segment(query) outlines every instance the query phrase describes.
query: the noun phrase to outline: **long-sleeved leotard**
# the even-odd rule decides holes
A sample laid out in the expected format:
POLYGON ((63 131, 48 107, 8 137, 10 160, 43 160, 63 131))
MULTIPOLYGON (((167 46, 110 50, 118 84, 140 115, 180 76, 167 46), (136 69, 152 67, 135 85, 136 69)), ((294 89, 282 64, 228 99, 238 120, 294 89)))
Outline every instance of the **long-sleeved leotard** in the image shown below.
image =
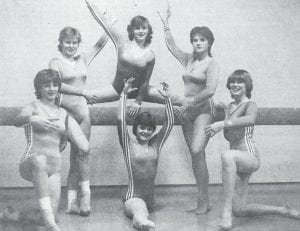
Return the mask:
POLYGON ((116 92, 120 94, 124 86, 124 79, 127 80, 132 77, 136 78, 132 84, 134 88, 138 88, 138 90, 133 92, 127 96, 130 98, 135 98, 140 103, 142 102, 148 89, 149 83, 151 77, 155 62, 155 57, 153 51, 147 47, 145 47, 145 54, 139 57, 130 56, 128 52, 131 49, 129 45, 121 35, 112 26, 113 23, 108 23, 105 18, 101 17, 101 13, 98 12, 95 6, 91 4, 87 0, 87 5, 90 11, 95 19, 103 28, 112 40, 116 48, 117 54, 117 68, 115 76, 112 85, 116 92))
POLYGON ((28 158, 34 155, 41 154, 45 155, 49 158, 60 158, 60 150, 64 145, 61 141, 65 140, 68 118, 67 114, 65 110, 61 108, 57 108, 57 118, 53 118, 49 113, 43 104, 39 101, 35 101, 30 104, 23 109, 19 117, 29 117, 34 115, 38 115, 47 118, 54 123, 57 127, 57 129, 50 131, 38 131, 36 132, 34 127, 29 123, 19 124, 24 127, 27 143, 26 149, 21 158, 21 163, 25 161, 28 158))
POLYGON ((192 100, 193 104, 188 112, 189 117, 194 117, 202 113, 211 113, 214 117, 214 104, 212 98, 217 86, 219 73, 219 68, 217 62, 213 58, 209 57, 204 58, 201 62, 196 63, 193 55, 188 53, 184 52, 176 46, 175 42, 170 30, 165 30, 165 38, 166 44, 169 50, 173 55, 181 64, 184 68, 184 72, 182 76, 184 83, 184 93, 185 97, 192 100))
POLYGON ((167 118, 165 123, 159 132, 152 137, 148 144, 147 153, 143 153, 143 149, 139 150, 139 145, 135 139, 130 137, 127 130, 126 123, 126 95, 122 95, 121 100, 121 120, 119 125, 118 123, 118 129, 120 142, 122 147, 128 173, 129 180, 127 194, 126 192, 125 200, 136 197, 143 199, 150 208, 154 202, 154 182, 156 174, 158 159, 161 149, 170 133, 174 123, 174 117, 170 99, 166 99, 166 116, 167 118))
POLYGON ((254 125, 256 120, 258 108, 257 110, 257 104, 251 101, 247 101, 242 103, 233 110, 233 103, 229 104, 225 109, 225 120, 224 137, 229 141, 231 149, 236 149, 243 150, 247 151, 255 156, 258 155, 253 138, 254 125))

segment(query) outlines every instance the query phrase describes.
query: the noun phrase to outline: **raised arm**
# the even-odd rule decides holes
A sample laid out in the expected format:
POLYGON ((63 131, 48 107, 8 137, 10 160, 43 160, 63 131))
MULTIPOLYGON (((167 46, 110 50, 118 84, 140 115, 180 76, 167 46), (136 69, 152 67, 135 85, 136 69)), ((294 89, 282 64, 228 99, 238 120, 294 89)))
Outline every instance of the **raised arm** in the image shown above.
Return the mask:
POLYGON ((163 16, 159 11, 158 13, 163 24, 164 28, 165 41, 168 49, 182 65, 184 67, 186 66, 188 62, 189 54, 184 52, 180 49, 178 48, 172 35, 170 30, 169 23, 168 21, 171 15, 171 11, 168 3, 168 8, 165 14, 163 16))
POLYGON ((121 93, 118 110, 117 117, 117 124, 119 141, 122 148, 124 151, 124 144, 128 142, 128 134, 126 122, 126 108, 127 94, 121 93))
POLYGON ((103 34, 92 48, 87 52, 82 55, 84 55, 84 59, 87 66, 89 65, 102 49, 106 44, 109 38, 107 34, 103 34))
POLYGON ((160 92, 165 99, 165 110, 166 120, 162 127, 156 136, 156 140, 158 147, 159 154, 162 148, 170 133, 174 124, 174 116, 173 109, 170 97, 169 86, 164 82, 162 83, 163 87, 163 91, 160 91, 160 92))
POLYGON ((113 22, 109 22, 106 16, 105 17, 106 12, 103 13, 99 11, 97 7, 89 0, 85 0, 88 8, 95 19, 102 27, 110 38, 111 38, 116 48, 118 48, 122 41, 122 37, 116 29, 112 26, 115 23, 113 22))
POLYGON ((119 140, 124 153, 129 152, 128 148, 129 140, 129 135, 127 130, 126 119, 126 110, 127 94, 128 94, 133 91, 137 89, 136 88, 132 88, 132 83, 134 80, 134 78, 132 76, 131 78, 127 80, 124 84, 124 87, 122 92, 120 98, 117 116, 117 124, 119 140))

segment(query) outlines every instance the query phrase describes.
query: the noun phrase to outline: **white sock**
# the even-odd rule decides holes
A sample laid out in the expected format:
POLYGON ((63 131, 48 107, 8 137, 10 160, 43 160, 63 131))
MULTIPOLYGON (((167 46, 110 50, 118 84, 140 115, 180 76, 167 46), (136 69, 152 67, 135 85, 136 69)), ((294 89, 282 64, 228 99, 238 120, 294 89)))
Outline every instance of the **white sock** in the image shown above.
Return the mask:
POLYGON ((47 197, 43 197, 39 199, 39 203, 41 214, 42 217, 44 221, 46 226, 51 227, 56 225, 55 219, 52 210, 50 198, 48 195, 47 197))
POLYGON ((68 190, 67 195, 68 204, 69 203, 73 202, 71 201, 76 201, 77 199, 77 190, 68 190))
POLYGON ((86 193, 90 193, 90 183, 88 179, 87 181, 83 181, 80 183, 81 187, 81 192, 86 193))
POLYGON ((81 184, 81 193, 82 197, 81 195, 80 206, 81 208, 86 207, 89 209, 90 205, 90 197, 91 199, 90 193, 91 195, 90 190, 90 185, 89 181, 82 181, 81 184))

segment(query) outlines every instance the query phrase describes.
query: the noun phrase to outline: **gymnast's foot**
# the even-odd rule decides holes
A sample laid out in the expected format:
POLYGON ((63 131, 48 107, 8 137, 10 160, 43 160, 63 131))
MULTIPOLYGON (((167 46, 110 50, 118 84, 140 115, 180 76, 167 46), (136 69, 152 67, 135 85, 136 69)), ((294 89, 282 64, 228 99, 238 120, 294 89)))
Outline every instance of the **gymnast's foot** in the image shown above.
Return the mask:
POLYGON ((208 201, 200 200, 202 201, 198 200, 197 203, 197 207, 193 209, 187 210, 185 211, 189 213, 194 213, 198 215, 200 215, 207 214, 211 209, 211 208, 208 201))
POLYGON ((149 231, 153 228, 155 227, 155 223, 150 220, 149 220, 145 218, 141 218, 133 217, 133 226, 137 229, 143 231, 149 231))
POLYGON ((232 218, 231 214, 223 214, 222 219, 219 225, 220 230, 230 230, 232 227, 232 218))
POLYGON ((66 212, 68 214, 76 214, 76 215, 80 214, 80 212, 79 208, 77 204, 77 201, 75 200, 70 201, 72 202, 68 202, 68 204, 66 212))
POLYGON ((15 221, 15 222, 19 221, 20 214, 19 211, 14 210, 14 208, 10 206, 8 206, 4 211, 0 213, 0 220, 7 221, 15 221))
POLYGON ((89 216, 91 212, 90 201, 90 192, 82 192, 82 195, 80 201, 80 216, 89 216))
POLYGON ((287 217, 290 218, 296 219, 300 219, 300 212, 298 210, 294 209, 293 209, 287 205, 284 207, 284 211, 287 217))

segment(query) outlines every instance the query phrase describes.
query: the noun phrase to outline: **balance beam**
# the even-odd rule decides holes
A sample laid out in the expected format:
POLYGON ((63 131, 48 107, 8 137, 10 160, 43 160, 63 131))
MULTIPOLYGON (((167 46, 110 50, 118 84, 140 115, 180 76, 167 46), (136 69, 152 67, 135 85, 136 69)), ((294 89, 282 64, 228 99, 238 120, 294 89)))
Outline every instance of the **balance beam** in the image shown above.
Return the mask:
MULTIPOLYGON (((259 108, 258 116, 256 125, 300 125, 300 108, 259 108)), ((92 126, 111 126, 116 125, 116 117, 117 107, 90 107, 91 120, 92 126)), ((21 107, 0 107, 0 126, 13 126, 14 122, 14 118, 20 113, 21 107)), ((144 107, 141 111, 147 111, 154 115, 156 121, 158 125, 164 124, 165 116, 165 111, 164 107, 144 107)), ((175 125, 180 125, 180 121, 176 119, 175 121, 175 125)), ((132 119, 128 119, 128 124, 132 124, 132 119)), ((223 116, 219 116, 216 120, 221 120, 223 116)))

